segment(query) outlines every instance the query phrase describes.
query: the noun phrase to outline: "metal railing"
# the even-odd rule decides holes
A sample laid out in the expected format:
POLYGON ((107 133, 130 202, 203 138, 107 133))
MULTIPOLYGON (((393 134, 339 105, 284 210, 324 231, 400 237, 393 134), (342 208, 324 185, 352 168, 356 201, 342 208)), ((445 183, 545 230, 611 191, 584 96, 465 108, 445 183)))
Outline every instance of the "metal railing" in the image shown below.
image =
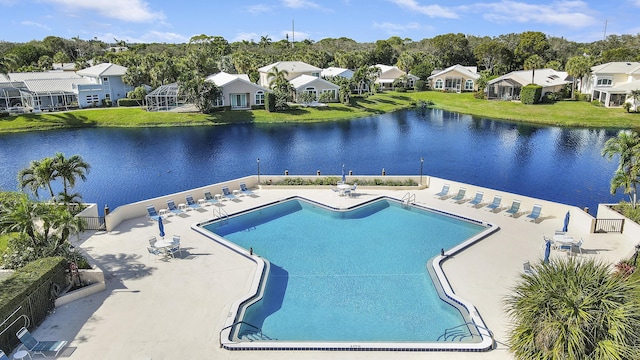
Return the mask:
POLYGON ((105 219, 104 217, 87 217, 81 216, 83 217, 78 217, 85 220, 86 224, 86 230, 106 230, 105 219))
POLYGON ((599 233, 607 233, 611 232, 618 233, 623 233, 625 219, 605 219, 597 218, 595 222, 594 232, 599 233))

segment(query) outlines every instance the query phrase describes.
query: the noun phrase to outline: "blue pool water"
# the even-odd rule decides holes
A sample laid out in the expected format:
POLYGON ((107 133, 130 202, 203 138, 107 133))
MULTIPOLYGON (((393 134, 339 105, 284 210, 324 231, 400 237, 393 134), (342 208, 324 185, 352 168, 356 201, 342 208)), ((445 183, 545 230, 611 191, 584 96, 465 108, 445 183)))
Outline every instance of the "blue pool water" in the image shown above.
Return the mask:
POLYGON ((243 320, 261 328, 265 335, 280 340, 297 341, 435 341, 447 329, 466 322, 459 311, 439 298, 426 268, 427 261, 439 253, 441 248, 448 249, 483 231, 483 226, 429 211, 413 208, 407 209, 392 201, 380 200, 347 212, 335 212, 305 201, 292 200, 231 218, 226 222, 214 222, 203 227, 269 260, 271 265, 264 299, 248 308, 243 320))

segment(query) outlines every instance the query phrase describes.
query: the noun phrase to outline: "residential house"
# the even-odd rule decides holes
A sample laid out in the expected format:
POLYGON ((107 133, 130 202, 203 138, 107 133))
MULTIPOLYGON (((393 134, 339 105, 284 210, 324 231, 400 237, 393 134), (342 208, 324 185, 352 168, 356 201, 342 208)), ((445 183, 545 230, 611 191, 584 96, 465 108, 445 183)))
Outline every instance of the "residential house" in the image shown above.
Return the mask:
POLYGON ((335 77, 342 77, 346 79, 350 79, 354 76, 354 71, 349 69, 336 67, 329 67, 327 68, 322 70, 320 74, 321 77, 325 79, 335 77))
POLYGON ((91 84, 88 79, 83 78, 74 72, 52 71, 46 72, 38 72, 10 73, 5 76, 0 76, 0 110, 10 110, 12 112, 39 112, 45 110, 66 110, 78 107, 78 87, 91 84))
POLYGON ((592 99, 599 101, 607 107, 614 107, 621 106, 626 101, 632 102, 633 101, 629 96, 632 90, 640 90, 640 62, 611 62, 599 65, 591 67, 591 74, 582 79, 581 89, 583 93, 590 94, 592 99))
POLYGON ((273 68, 277 68, 280 71, 286 71, 287 75, 284 77, 289 81, 301 75, 307 75, 319 77, 322 69, 300 61, 281 61, 262 67, 258 69, 259 75, 259 79, 258 84, 263 87, 268 88, 270 87, 269 82, 272 80, 269 74, 273 68))
POLYGON ((89 84, 78 85, 78 103, 81 108, 101 105, 103 100, 110 101, 116 104, 118 99, 125 98, 127 93, 133 90, 133 87, 124 83, 123 78, 128 68, 122 66, 110 63, 103 63, 75 72, 82 77, 89 80, 89 84))
POLYGON ((320 99, 322 94, 329 93, 328 97, 332 101, 338 101, 339 86, 321 78, 309 75, 301 75, 289 81, 295 90, 295 100, 297 100, 298 96, 303 93, 310 93, 314 95, 316 100, 320 99))
POLYGON ((477 81, 480 77, 480 74, 478 74, 476 66, 463 66, 458 64, 442 70, 436 70, 427 78, 430 88, 436 90, 459 93, 463 91, 477 91, 477 81))
POLYGON ((206 81, 210 81, 220 88, 223 94, 216 100, 215 107, 222 107, 228 106, 232 109, 249 109, 253 106, 264 106, 265 94, 271 90, 251 82, 247 74, 229 74, 225 72, 221 72, 207 77, 206 81))
POLYGON ((373 66, 379 69, 379 75, 373 84, 379 84, 381 90, 393 89, 393 85, 395 81, 404 77, 406 82, 406 87, 413 88, 415 81, 420 80, 416 75, 408 74, 395 66, 391 66, 379 64, 373 66))
POLYGON ((549 92, 558 92, 572 82, 566 72, 562 72, 551 69, 536 69, 534 75, 532 70, 524 70, 516 71, 503 75, 488 82, 486 90, 488 99, 509 100, 519 100, 521 88, 524 86, 532 83, 532 75, 534 76, 533 83, 542 87, 542 91, 541 96, 549 92))

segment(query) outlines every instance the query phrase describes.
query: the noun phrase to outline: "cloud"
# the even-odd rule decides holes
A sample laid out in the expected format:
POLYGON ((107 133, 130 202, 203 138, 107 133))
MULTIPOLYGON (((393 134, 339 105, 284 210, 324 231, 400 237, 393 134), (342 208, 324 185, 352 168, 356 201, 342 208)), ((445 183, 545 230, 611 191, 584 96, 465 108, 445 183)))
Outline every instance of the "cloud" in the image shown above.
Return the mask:
POLYGON ((47 31, 51 31, 51 28, 47 26, 36 22, 30 21, 23 21, 19 23, 23 25, 37 27, 43 29, 47 31))
POLYGON ((101 34, 96 36, 99 40, 109 43, 113 42, 113 39, 125 40, 128 43, 187 43, 190 38, 183 35, 169 32, 150 31, 138 36, 132 36, 125 34, 115 34, 110 32, 101 34))
POLYGON ((88 1, 66 0, 42 0, 45 2, 56 4, 63 6, 68 13, 74 13, 84 11, 96 12, 102 16, 128 22, 151 22, 165 19, 165 15, 161 12, 155 12, 150 9, 148 3, 141 0, 94 0, 88 1))
POLYGON ((312 1, 306 0, 281 0, 281 2, 285 7, 294 8, 320 8, 320 5, 312 1))
POLYGON ((287 35, 289 36, 289 40, 301 41, 307 39, 311 39, 310 34, 305 32, 299 31, 296 30, 293 34, 291 31, 285 30, 281 32, 282 39, 285 39, 287 35), (295 34, 295 40, 294 37, 293 37, 295 34))
POLYGON ((402 8, 425 15, 429 16, 431 18, 458 18, 459 16, 457 12, 453 9, 440 6, 435 4, 431 5, 421 5, 415 0, 388 0, 402 8))
POLYGON ((415 22, 399 24, 391 23, 387 22, 381 23, 374 22, 373 27, 389 31, 397 31, 421 29, 421 25, 415 22))
POLYGON ((262 4, 256 4, 258 5, 254 5, 246 6, 245 8, 248 12, 254 15, 272 11, 272 9, 270 6, 262 4))
POLYGON ((239 42, 244 40, 249 41, 254 41, 254 39, 258 39, 262 36, 254 32, 244 33, 246 32, 243 32, 236 34, 235 38, 230 42, 239 42))
POLYGON ((523 23, 539 23, 543 24, 564 26, 574 28, 581 28, 593 25, 597 23, 596 19, 592 16, 588 14, 590 11, 586 3, 582 1, 560 1, 549 4, 531 4, 514 1, 502 1, 493 3, 480 3, 469 6, 482 13, 483 18, 489 21, 499 23, 510 23, 514 22, 523 23))

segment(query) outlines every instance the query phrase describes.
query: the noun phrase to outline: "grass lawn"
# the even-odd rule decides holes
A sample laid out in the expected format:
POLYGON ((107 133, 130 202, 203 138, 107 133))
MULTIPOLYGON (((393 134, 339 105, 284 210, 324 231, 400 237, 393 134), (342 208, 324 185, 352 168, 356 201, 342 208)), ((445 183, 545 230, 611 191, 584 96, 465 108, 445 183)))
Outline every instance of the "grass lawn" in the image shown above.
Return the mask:
POLYGON ((56 113, 29 114, 0 118, 0 133, 75 127, 147 127, 170 126, 199 126, 245 122, 268 123, 328 121, 350 119, 390 112, 414 106, 418 100, 431 100, 436 108, 484 117, 549 125, 604 128, 636 128, 640 122, 640 114, 628 113, 621 109, 609 109, 595 106, 585 102, 569 101, 561 101, 553 104, 524 105, 514 102, 476 100, 471 93, 411 92, 404 93, 386 92, 364 98, 360 97, 353 97, 350 105, 337 104, 316 108, 294 107, 286 112, 270 113, 264 110, 238 111, 223 111, 210 114, 161 112, 147 112, 140 108, 113 108, 80 110, 56 113))

